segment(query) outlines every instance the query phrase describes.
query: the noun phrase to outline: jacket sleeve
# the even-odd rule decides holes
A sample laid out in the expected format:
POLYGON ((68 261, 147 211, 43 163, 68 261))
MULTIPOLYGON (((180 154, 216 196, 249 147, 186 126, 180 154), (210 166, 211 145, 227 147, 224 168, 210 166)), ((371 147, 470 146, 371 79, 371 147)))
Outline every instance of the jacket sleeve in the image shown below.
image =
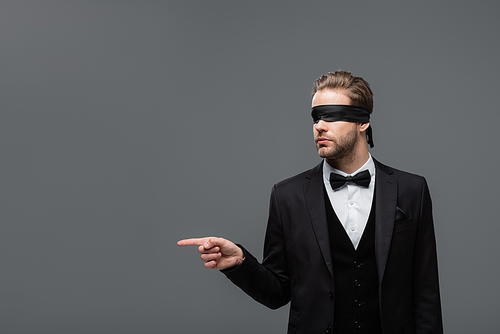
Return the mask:
POLYGON ((422 184, 422 192, 419 223, 416 238, 413 266, 413 290, 414 316, 416 331, 417 334, 439 334, 443 332, 438 273, 437 256, 436 245, 432 213, 432 205, 428 187, 424 178, 422 184))
POLYGON ((290 300, 290 287, 289 274, 283 228, 276 196, 276 186, 274 186, 271 195, 269 215, 264 247, 264 259, 262 264, 251 254, 241 246, 245 254, 245 259, 240 266, 222 271, 232 282, 255 300, 272 309, 276 309, 287 304, 290 300))

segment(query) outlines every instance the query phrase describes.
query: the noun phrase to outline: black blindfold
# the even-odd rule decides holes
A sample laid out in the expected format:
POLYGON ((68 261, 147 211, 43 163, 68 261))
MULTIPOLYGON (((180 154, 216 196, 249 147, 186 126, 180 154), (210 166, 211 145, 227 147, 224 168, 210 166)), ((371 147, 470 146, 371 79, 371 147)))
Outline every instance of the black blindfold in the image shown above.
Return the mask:
MULTIPOLYGON (((357 123, 369 123, 370 117, 370 112, 366 109, 354 106, 346 105, 321 105, 312 108, 312 112, 311 114, 315 124, 321 120, 328 122, 341 121, 357 123)), ((367 135, 367 141, 371 148, 374 146, 373 141, 371 124, 366 131, 367 135)))

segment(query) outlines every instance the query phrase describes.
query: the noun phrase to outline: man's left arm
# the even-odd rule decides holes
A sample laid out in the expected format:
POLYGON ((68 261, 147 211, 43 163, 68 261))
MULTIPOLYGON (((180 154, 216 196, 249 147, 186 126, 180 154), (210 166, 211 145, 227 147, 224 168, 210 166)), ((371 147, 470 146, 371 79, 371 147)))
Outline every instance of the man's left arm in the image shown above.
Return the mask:
POLYGON ((413 290, 414 316, 416 329, 416 333, 421 334, 439 334, 443 332, 442 317, 440 299, 438 271, 436 244, 432 212, 432 204, 427 182, 423 178, 421 196, 419 221, 415 245, 413 267, 413 290))

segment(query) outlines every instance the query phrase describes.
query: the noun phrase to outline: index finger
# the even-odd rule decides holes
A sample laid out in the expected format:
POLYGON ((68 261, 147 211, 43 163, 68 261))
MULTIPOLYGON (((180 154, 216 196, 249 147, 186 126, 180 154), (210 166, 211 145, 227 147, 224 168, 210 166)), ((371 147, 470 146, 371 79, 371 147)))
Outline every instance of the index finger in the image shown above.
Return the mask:
POLYGON ((196 238, 184 239, 177 242, 177 245, 180 246, 198 246, 203 245, 207 240, 208 242, 209 237, 205 237, 203 238, 196 238))

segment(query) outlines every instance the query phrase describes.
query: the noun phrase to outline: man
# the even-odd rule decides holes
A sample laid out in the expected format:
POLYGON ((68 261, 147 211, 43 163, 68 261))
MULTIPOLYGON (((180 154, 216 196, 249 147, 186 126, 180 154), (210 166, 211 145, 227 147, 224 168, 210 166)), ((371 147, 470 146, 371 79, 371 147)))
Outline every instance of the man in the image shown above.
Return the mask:
POLYGON ((323 76, 316 80, 313 90, 312 109, 314 138, 319 155, 325 160, 314 168, 276 184, 272 190, 268 223, 265 239, 264 258, 261 265, 248 251, 226 239, 213 237, 180 240, 178 246, 196 245, 207 268, 219 269, 235 284, 257 301, 273 309, 291 302, 288 333, 333 333, 338 334, 353 333, 388 334, 411 333, 442 333, 442 324, 437 267, 437 258, 430 195, 424 178, 385 166, 371 157, 367 145, 374 146, 369 118, 373 108, 373 95, 367 81, 343 71, 337 71, 323 76))

